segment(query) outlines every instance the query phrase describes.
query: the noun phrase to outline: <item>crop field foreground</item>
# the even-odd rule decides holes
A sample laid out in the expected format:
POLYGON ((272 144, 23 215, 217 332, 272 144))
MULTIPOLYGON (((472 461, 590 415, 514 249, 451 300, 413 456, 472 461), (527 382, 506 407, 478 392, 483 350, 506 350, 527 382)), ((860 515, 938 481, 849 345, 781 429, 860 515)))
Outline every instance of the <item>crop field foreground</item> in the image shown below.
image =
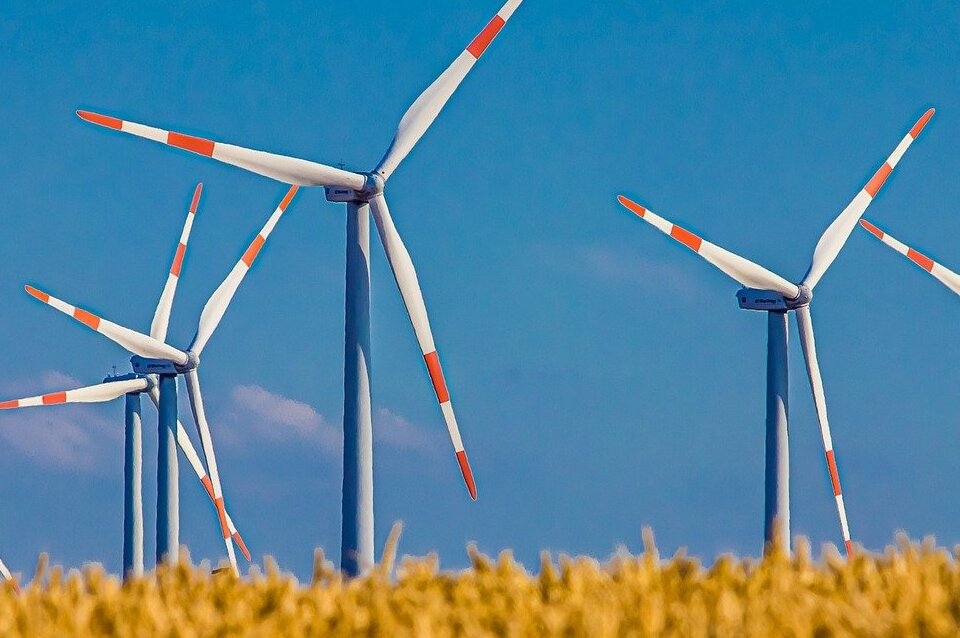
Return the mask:
POLYGON ((960 634, 960 555, 936 547, 931 539, 915 544, 902 537, 882 554, 860 553, 849 561, 830 546, 815 560, 806 541, 799 539, 793 557, 777 549, 761 561, 723 555, 708 568, 682 553, 661 561, 648 530, 644 532, 644 552, 636 557, 621 550, 604 564, 593 559, 543 556, 536 574, 529 573, 506 552, 493 560, 468 547, 471 567, 460 571, 440 571, 437 557, 394 559, 398 535, 392 534, 381 563, 362 579, 344 580, 318 550, 311 584, 302 584, 267 558, 264 570, 254 567, 243 578, 190 565, 185 553, 180 563, 124 584, 95 564, 78 570, 47 569, 44 556, 20 596, 9 585, 0 592, 0 636, 58 637, 69 636, 393 636, 398 637, 519 636, 956 636, 960 634))

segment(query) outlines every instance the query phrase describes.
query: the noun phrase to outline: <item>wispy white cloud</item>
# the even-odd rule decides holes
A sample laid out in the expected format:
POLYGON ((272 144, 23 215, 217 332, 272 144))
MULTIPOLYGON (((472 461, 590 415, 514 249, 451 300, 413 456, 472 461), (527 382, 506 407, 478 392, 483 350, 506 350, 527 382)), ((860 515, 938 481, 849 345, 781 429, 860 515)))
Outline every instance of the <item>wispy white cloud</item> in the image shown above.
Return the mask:
MULTIPOLYGON (((230 443, 249 445, 251 436, 263 441, 279 444, 297 443, 314 446, 329 457, 338 457, 342 454, 343 444, 342 430, 339 422, 332 422, 307 403, 295 400, 270 391, 258 385, 239 385, 234 387, 231 393, 230 419, 235 425, 233 433, 228 435, 230 443)), ((443 449, 444 440, 441 432, 427 431, 385 408, 377 408, 373 416, 374 442, 379 446, 431 454, 443 449)))
POLYGON ((625 285, 650 291, 665 289, 696 295, 703 294, 707 289, 703 282, 693 280, 685 274, 685 269, 677 263, 653 259, 635 250, 628 250, 596 244, 590 244, 571 247, 555 245, 540 244, 533 249, 539 254, 540 260, 553 269, 575 276, 585 276, 606 284, 618 286, 625 285))
MULTIPOLYGON (((105 417, 107 408, 83 404, 73 404, 61 406, 45 406, 0 411, 0 440, 16 453, 44 467, 62 470, 98 472, 106 466, 112 466, 118 456, 123 434, 123 407, 115 407, 116 419, 105 417)), ((0 386, 3 400, 81 387, 83 383, 64 373, 57 371, 47 371, 33 379, 22 378, 4 381, 0 386)))
POLYGON ((443 433, 439 431, 428 430, 415 425, 405 418, 396 414, 385 408, 379 408, 374 415, 373 423, 375 443, 381 443, 387 446, 403 450, 412 450, 433 456, 440 451, 446 450, 443 433))
POLYGON ((318 412, 310 405, 269 391, 257 385, 239 385, 234 387, 231 393, 232 419, 235 423, 245 425, 248 433, 265 440, 280 443, 294 441, 310 443, 318 447, 323 452, 332 456, 339 456, 342 450, 342 435, 339 429, 333 426, 318 412))

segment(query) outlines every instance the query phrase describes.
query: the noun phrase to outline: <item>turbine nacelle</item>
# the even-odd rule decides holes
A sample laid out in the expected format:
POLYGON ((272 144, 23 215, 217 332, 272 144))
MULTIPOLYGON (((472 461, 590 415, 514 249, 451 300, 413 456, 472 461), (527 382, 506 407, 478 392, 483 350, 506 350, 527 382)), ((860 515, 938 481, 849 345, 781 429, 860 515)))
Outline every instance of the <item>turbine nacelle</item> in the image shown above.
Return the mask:
POLYGON ((358 190, 337 186, 331 186, 325 187, 325 193, 327 201, 340 203, 363 202, 367 202, 383 192, 385 184, 385 180, 383 176, 377 173, 364 173, 365 181, 363 190, 358 190))
POLYGON ((789 299, 779 292, 771 290, 748 288, 743 288, 736 293, 740 309, 779 312, 785 312, 809 305, 814 293, 809 287, 798 283, 799 293, 795 298, 789 299))
POLYGON ((199 367, 199 356, 192 351, 186 351, 187 358, 187 362, 182 365, 170 360, 157 358, 149 358, 135 355, 130 359, 131 365, 135 373, 139 375, 161 374, 174 375, 184 374, 199 367))

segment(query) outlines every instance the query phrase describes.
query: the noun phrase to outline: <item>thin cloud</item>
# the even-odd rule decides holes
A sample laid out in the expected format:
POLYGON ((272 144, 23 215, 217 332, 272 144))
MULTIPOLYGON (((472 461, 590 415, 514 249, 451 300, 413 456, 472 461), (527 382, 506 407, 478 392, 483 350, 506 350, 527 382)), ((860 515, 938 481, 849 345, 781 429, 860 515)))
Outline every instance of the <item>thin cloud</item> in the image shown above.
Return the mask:
MULTIPOLYGON (((123 416, 122 405, 116 409, 116 419, 105 417, 105 408, 82 404, 72 404, 60 406, 44 406, 0 411, 0 438, 6 447, 13 448, 16 454, 46 468, 71 471, 98 472, 114 464, 110 462, 117 457, 117 447, 122 444, 123 416)), ((72 377, 59 371, 46 371, 35 379, 17 379, 4 382, 0 388, 4 400, 76 388, 85 385, 72 377)))
POLYGON ((257 385, 238 385, 233 388, 231 395, 234 421, 245 424, 252 434, 262 439, 279 443, 294 441, 306 442, 316 445, 322 452, 331 456, 339 456, 342 451, 342 435, 339 429, 329 424, 325 418, 310 405, 271 392, 257 385))
POLYGON ((701 282, 691 280, 685 273, 684 268, 676 263, 652 259, 635 250, 618 249, 596 244, 569 247, 540 243, 533 248, 541 261, 552 269, 575 276, 585 276, 607 285, 618 286, 628 285, 633 289, 643 289, 651 292, 664 289, 695 295, 702 294, 707 290, 701 282))
POLYGON ((432 456, 437 454, 439 450, 444 450, 443 435, 439 432, 427 430, 415 425, 402 416, 397 415, 385 408, 378 408, 373 420, 374 441, 396 449, 417 451, 432 456))
MULTIPOLYGON (((275 444, 304 443, 314 446, 330 457, 342 456, 343 442, 341 423, 333 423, 307 403, 288 398, 257 385, 237 385, 231 391, 231 419, 235 424, 243 426, 243 437, 236 432, 230 436, 230 441, 237 443, 252 436, 275 444)), ((442 449, 443 441, 442 433, 425 430, 385 408, 377 408, 373 416, 374 441, 377 445, 407 451, 415 451, 431 455, 442 449)))

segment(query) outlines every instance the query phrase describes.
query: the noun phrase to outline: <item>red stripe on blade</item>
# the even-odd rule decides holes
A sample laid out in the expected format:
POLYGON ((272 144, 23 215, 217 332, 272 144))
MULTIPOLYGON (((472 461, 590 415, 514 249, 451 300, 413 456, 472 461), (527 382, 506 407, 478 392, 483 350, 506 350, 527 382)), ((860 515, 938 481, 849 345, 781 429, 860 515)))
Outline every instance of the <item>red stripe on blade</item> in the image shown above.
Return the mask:
POLYGON ((299 187, 298 185, 295 185, 290 188, 278 207, 281 211, 285 211, 296 194, 297 194, 299 187))
POLYGON ((102 115, 87 111, 79 110, 75 113, 81 118, 92 123, 112 129, 119 130, 122 128, 122 120, 113 117, 102 115))
POLYGON ((264 238, 262 236, 258 235, 245 252, 241 260, 246 264, 248 268, 252 266, 253 263, 265 242, 264 238))
POLYGON ((441 368, 438 355, 436 351, 425 355, 424 357, 432 383, 434 387, 439 403, 446 403, 450 399, 441 368))
POLYGON ((884 233, 877 227, 868 221, 863 219, 861 219, 859 223, 864 228, 879 239, 883 240, 884 233))
POLYGON ((466 49, 476 60, 481 56, 505 24, 505 22, 499 15, 495 15, 486 26, 474 39, 466 49))
POLYGON ((935 109, 931 108, 918 120, 909 133, 912 138, 916 139, 920 133, 935 113, 935 109))
POLYGON ((251 555, 238 531, 233 534, 233 538, 241 552, 244 556, 247 561, 251 561, 251 555))
POLYGON ((201 195, 203 184, 199 183, 196 188, 191 202, 189 210, 190 214, 195 214, 197 210, 199 201, 201 195))
POLYGON ((847 556, 849 557, 853 556, 854 552, 853 544, 851 540, 846 540, 845 543, 845 547, 847 556))
POLYGON ((98 330, 101 320, 99 317, 87 311, 80 308, 74 308, 73 317, 77 320, 86 325, 94 330, 98 330))
POLYGON ((644 217, 647 210, 642 206, 621 195, 619 195, 617 199, 623 206, 638 216, 642 218, 644 217))
POLYGON ((196 153, 210 157, 213 153, 215 143, 211 141, 200 138, 169 131, 167 139, 167 144, 196 153))
POLYGON ((226 521, 226 514, 222 497, 221 497, 214 500, 218 515, 221 527, 222 535, 225 540, 229 539, 231 536, 228 525, 226 521))
POLYGON ((0 402, 0 409, 6 409, 15 408, 19 407, 19 400, 0 402))
POLYGON ((695 252, 698 252, 702 244, 702 239, 679 226, 674 225, 671 230, 670 236, 676 240, 682 243, 695 252))
POLYGON ((176 277, 180 276, 181 269, 186 247, 182 242, 178 246, 171 268, 170 274, 176 277))
POLYGON ((31 286, 27 285, 25 288, 26 292, 32 296, 45 303, 49 303, 50 298, 48 294, 35 288, 31 286))
POLYGON ((886 161, 883 166, 878 170, 864 188, 870 195, 870 196, 874 198, 889 176, 892 171, 892 167, 886 161))
POLYGON ((839 496, 841 493, 840 483, 833 450, 831 450, 826 452, 826 459, 828 464, 828 468, 835 496, 839 496))
POLYGON ((910 248, 907 253, 907 257, 926 271, 931 272, 933 268, 934 264, 933 260, 910 248))
POLYGON ((41 398, 43 405, 49 405, 62 404, 66 402, 66 392, 59 392, 57 393, 52 393, 44 395, 41 398))
POLYGON ((477 491, 472 471, 465 451, 461 449, 456 455, 464 480, 470 495, 473 500, 477 500, 477 491))
POLYGON ((211 500, 214 500, 214 493, 211 480, 208 475, 204 475, 201 479, 201 482, 211 500))

